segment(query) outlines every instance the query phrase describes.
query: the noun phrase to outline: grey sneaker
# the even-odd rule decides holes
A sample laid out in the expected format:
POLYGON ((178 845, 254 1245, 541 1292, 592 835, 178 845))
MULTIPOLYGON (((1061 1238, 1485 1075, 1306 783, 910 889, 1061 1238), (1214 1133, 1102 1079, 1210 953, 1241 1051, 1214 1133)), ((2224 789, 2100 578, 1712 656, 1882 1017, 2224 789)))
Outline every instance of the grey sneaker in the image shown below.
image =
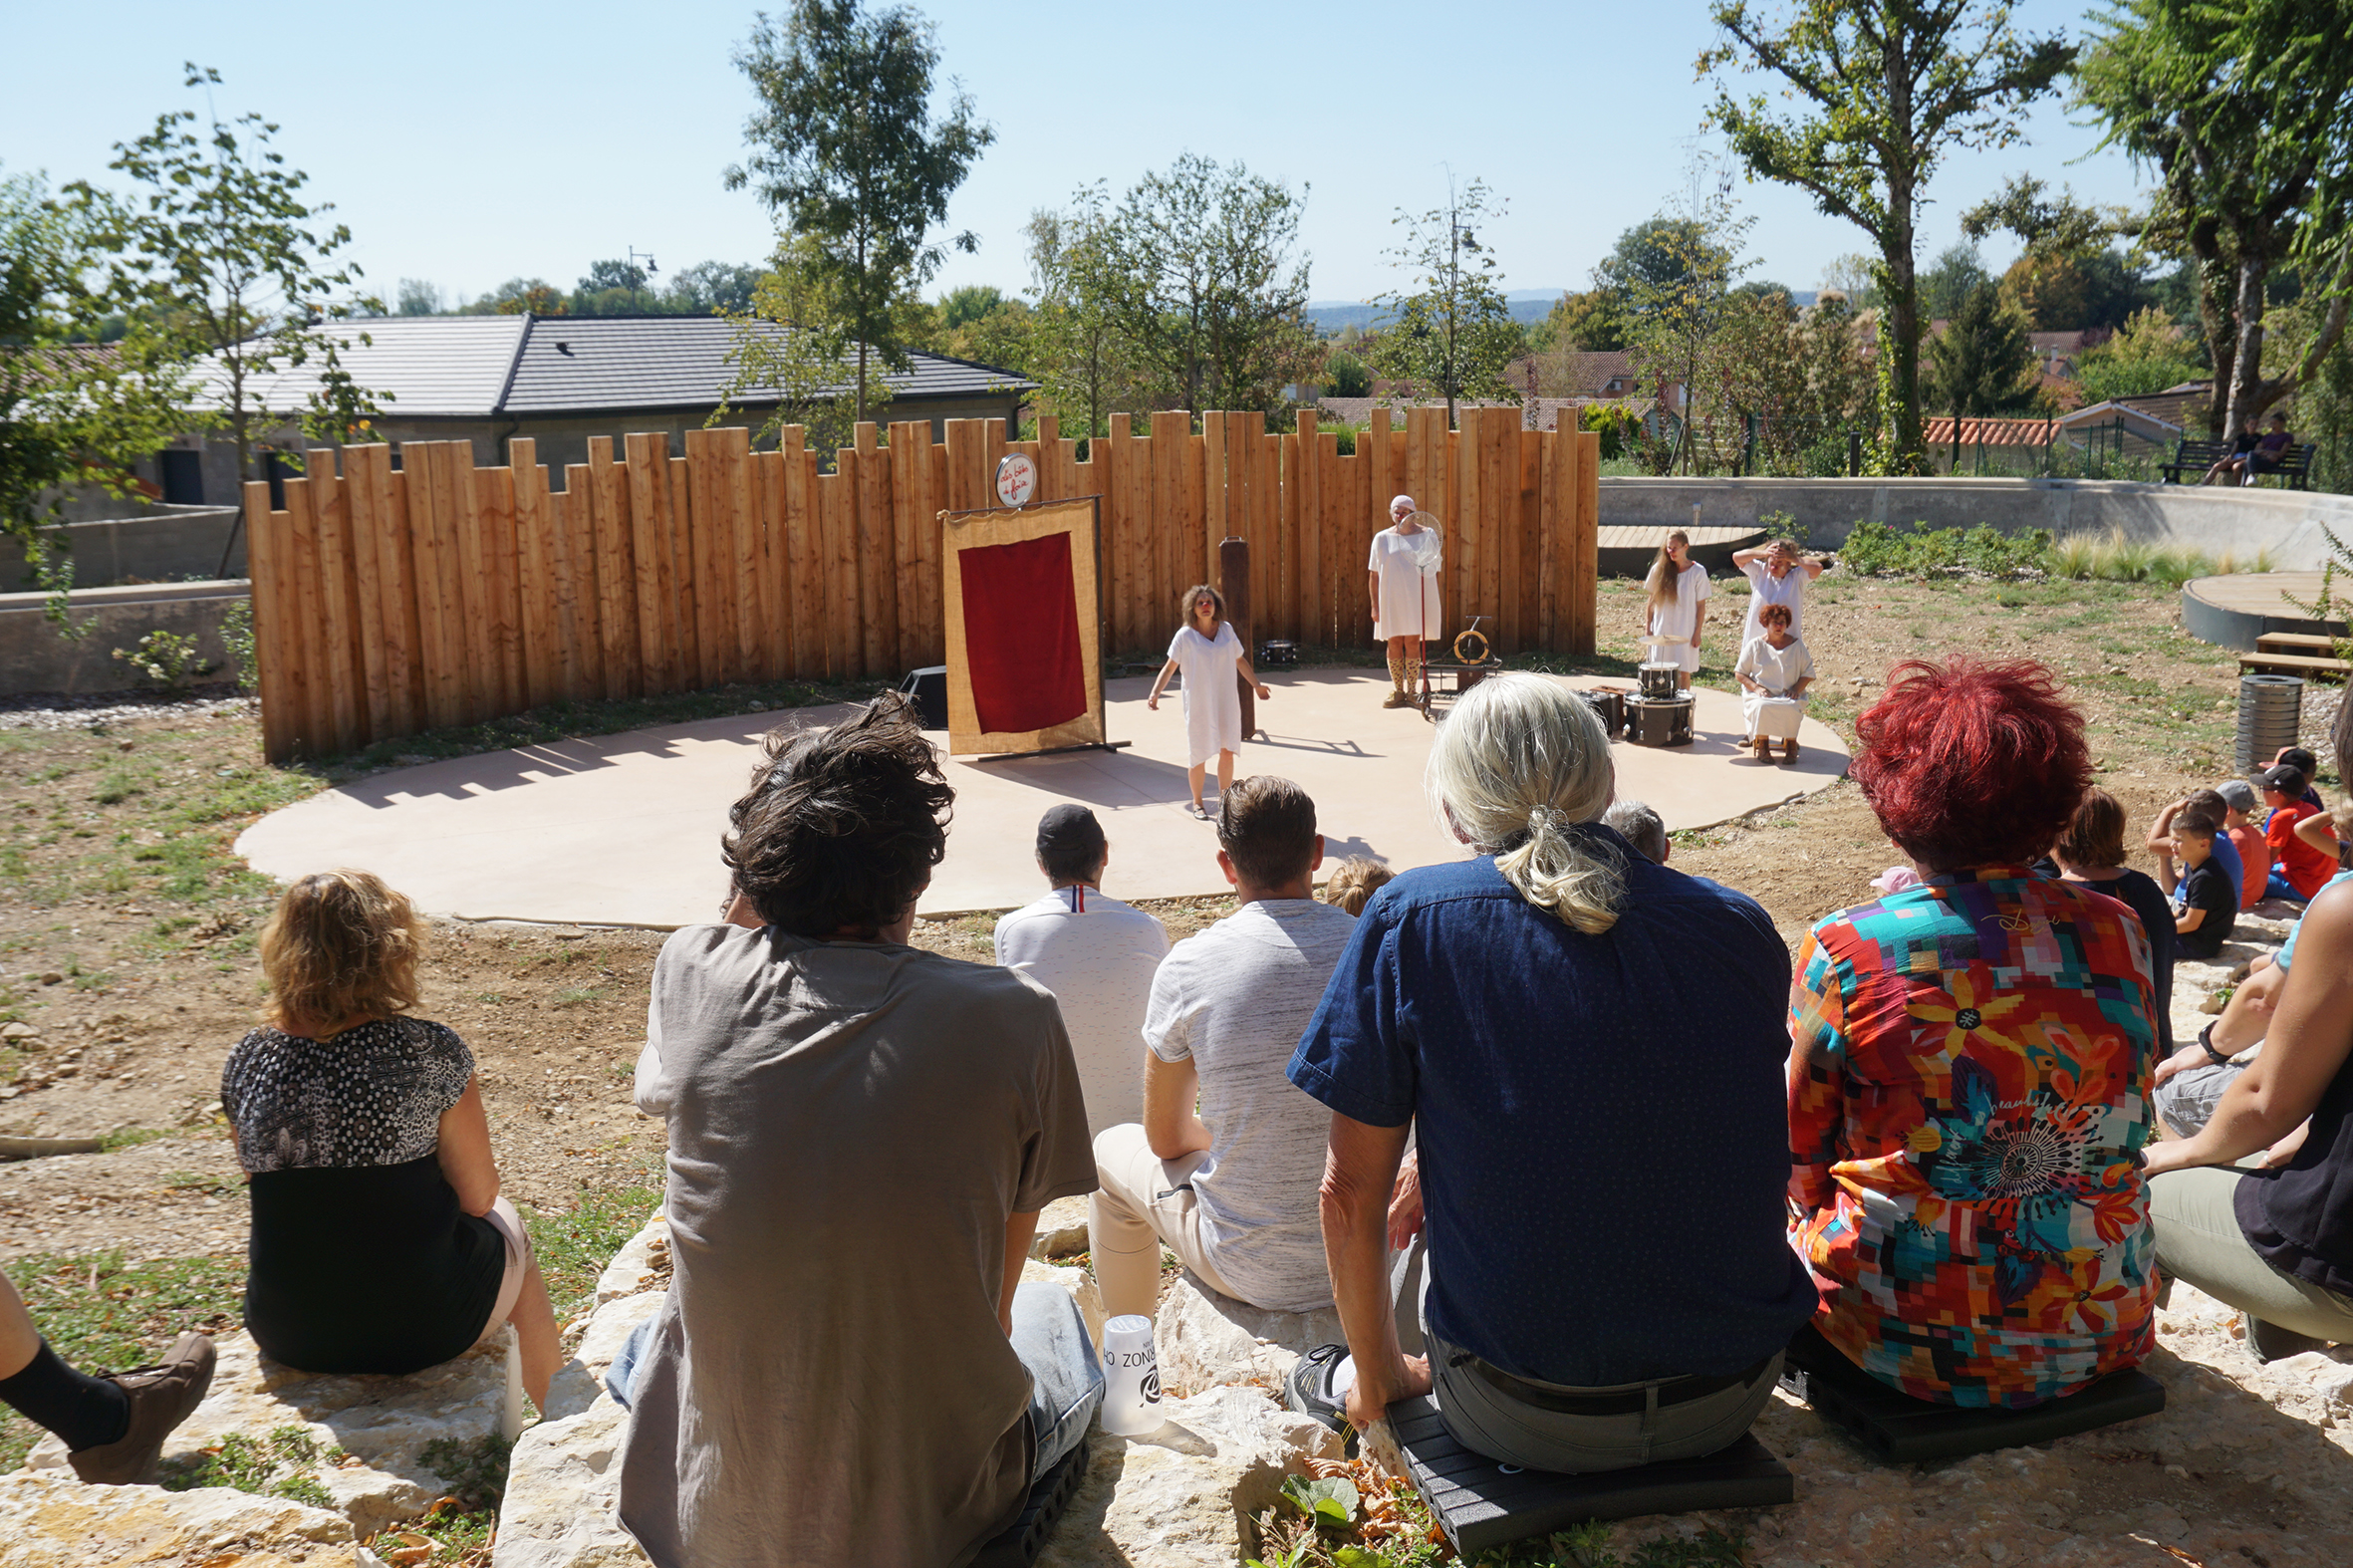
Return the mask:
POLYGON ((124 1437, 116 1441, 70 1452, 69 1459, 78 1476, 87 1483, 116 1484, 149 1483, 157 1479, 160 1450, 165 1437, 200 1404, 214 1375, 216 1349, 210 1337, 196 1332, 180 1335, 161 1363, 107 1378, 125 1391, 130 1403, 129 1425, 124 1437))

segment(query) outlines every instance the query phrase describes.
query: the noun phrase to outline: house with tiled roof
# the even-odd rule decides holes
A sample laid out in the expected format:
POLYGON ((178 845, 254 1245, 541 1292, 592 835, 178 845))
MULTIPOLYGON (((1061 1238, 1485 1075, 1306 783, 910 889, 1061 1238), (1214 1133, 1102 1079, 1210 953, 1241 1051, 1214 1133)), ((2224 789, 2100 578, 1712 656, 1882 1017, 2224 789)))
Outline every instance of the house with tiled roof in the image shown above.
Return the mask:
MULTIPOLYGON (((734 376, 735 325, 714 316, 574 317, 512 316, 398 317, 340 324, 342 369, 384 401, 374 430, 389 441, 470 439, 479 465, 503 464, 509 439, 532 437, 537 459, 559 474, 564 464, 585 462, 590 437, 665 431, 673 453, 681 452, 684 431, 705 425, 734 376)), ((948 418, 1001 417, 1013 431, 1021 403, 1037 385, 1010 370, 916 351, 905 373, 883 369, 871 379, 891 392, 883 420, 928 419, 938 440, 948 418)), ((290 424, 320 386, 317 358, 249 380, 248 394, 282 421, 272 438, 293 440, 290 424)), ((233 449, 215 433, 174 444, 203 452, 202 492, 190 500, 233 501, 237 495, 233 449)), ((757 428, 769 418, 779 399, 754 393, 732 401, 722 423, 757 428)), ((228 376, 217 356, 206 356, 194 367, 198 386, 220 397, 228 376)), ((845 361, 843 381, 829 394, 846 392, 855 380, 851 361, 845 361)), ((761 331, 780 337, 792 328, 770 324, 761 331)))

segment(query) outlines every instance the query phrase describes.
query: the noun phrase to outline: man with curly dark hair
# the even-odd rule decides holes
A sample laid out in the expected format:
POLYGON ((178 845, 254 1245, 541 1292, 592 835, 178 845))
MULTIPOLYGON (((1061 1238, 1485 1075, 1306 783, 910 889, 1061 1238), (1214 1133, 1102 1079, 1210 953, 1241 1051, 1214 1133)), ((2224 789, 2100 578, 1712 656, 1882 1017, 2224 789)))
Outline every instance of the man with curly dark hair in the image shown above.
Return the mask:
POLYGON ((1072 1456, 1102 1397, 1089 1333, 1067 1291, 1018 1281, 1041 1206, 1097 1184, 1073 1051, 1052 994, 1024 975, 908 946, 917 900, 942 857, 953 794, 904 700, 892 696, 825 730, 775 731, 722 845, 739 900, 733 922, 678 930, 657 959, 637 1097, 643 1110, 666 1117, 673 1283, 661 1314, 631 1339, 607 1384, 633 1411, 620 1487, 620 1517, 656 1565, 951 1564, 1014 1521, 1033 1482, 1072 1456))

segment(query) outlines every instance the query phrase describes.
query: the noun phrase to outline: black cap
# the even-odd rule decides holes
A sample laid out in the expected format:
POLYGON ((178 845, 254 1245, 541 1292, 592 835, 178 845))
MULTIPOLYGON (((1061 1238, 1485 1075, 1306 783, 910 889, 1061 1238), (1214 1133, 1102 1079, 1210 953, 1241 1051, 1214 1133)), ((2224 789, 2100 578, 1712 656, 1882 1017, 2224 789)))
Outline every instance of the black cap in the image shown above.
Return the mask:
POLYGON ((1036 841, 1036 852, 1041 858, 1056 855, 1091 855, 1102 850, 1106 843, 1104 832, 1092 811, 1081 805, 1067 803, 1050 808, 1040 820, 1036 841))
POLYGON ((2290 765, 2280 764, 2267 769, 2258 775, 2257 782, 2263 789, 2292 794, 2299 793, 2303 787, 2303 776, 2300 771, 2290 765))

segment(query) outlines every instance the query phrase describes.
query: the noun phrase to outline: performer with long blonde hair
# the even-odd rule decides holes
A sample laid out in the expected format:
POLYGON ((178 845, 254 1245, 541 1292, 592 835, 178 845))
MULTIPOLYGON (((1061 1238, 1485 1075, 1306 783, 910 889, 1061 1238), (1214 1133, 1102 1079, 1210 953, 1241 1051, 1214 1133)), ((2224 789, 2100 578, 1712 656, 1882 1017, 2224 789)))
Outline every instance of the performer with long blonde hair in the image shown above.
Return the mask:
POLYGON ((1679 686, 1688 690, 1699 664, 1701 634, 1711 590, 1706 568, 1690 559, 1688 534, 1679 529, 1669 534, 1646 578, 1645 638, 1655 646, 1646 660, 1679 664, 1679 686))

